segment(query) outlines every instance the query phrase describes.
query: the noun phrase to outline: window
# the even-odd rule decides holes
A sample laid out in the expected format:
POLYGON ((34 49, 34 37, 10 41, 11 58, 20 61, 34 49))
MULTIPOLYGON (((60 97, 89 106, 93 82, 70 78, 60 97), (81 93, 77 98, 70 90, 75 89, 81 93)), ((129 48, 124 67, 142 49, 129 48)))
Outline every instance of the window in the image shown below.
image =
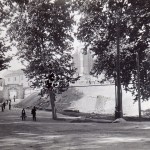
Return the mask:
POLYGON ((16 81, 16 77, 14 77, 14 81, 16 81))
POLYGON ((8 81, 10 81, 10 78, 8 78, 8 81))

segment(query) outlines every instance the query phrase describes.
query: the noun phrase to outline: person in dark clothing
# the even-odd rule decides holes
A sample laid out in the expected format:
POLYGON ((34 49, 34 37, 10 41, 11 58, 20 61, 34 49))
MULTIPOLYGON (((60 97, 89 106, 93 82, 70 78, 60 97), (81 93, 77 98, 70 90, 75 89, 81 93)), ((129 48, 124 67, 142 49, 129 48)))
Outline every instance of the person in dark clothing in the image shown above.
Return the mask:
POLYGON ((16 98, 14 94, 14 103, 16 98))
POLYGON ((24 107, 22 110, 22 115, 21 113, 22 120, 25 120, 26 118, 26 113, 24 107))
POLYGON ((34 106, 31 111, 31 113, 33 117, 33 121, 36 121, 36 107, 34 106))
POLYGON ((3 108, 5 109, 6 104, 7 103, 3 102, 3 108))
POLYGON ((9 110, 11 110, 11 100, 9 103, 9 110))
POLYGON ((4 110, 3 104, 2 103, 1 105, 2 113, 4 110))

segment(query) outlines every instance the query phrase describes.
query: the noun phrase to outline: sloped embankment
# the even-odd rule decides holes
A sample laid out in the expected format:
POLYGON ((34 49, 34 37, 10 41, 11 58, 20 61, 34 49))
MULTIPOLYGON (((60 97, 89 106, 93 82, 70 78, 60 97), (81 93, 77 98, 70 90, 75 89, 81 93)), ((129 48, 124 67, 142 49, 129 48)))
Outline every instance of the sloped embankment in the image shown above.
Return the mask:
MULTIPOLYGON (((74 88, 71 88, 61 94, 56 95, 56 107, 58 112, 60 112, 70 107, 73 101, 76 101, 83 97, 83 93, 80 92, 74 88)), ((33 108, 31 107, 35 106, 39 109, 44 110, 51 110, 51 107, 49 101, 49 97, 47 98, 41 98, 40 94, 39 96, 37 91, 31 94, 31 95, 27 97, 19 103, 15 105, 15 107, 24 108, 33 108)))
POLYGON ((49 99, 45 99, 41 98, 41 97, 38 92, 35 92, 33 93, 29 96, 27 97, 23 100, 17 104, 16 103, 15 107, 24 108, 33 108, 31 107, 35 106, 39 109, 44 109, 48 107, 49 105, 49 99))

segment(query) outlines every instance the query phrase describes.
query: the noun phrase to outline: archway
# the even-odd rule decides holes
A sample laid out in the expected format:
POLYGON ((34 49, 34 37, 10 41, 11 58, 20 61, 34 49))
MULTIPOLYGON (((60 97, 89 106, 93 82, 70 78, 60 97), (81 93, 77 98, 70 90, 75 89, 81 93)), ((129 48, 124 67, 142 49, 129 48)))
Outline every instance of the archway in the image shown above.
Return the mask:
POLYGON ((15 88, 13 88, 8 90, 9 94, 9 98, 12 99, 14 98, 14 95, 17 100, 18 98, 18 90, 15 88))
POLYGON ((15 95, 17 99, 23 99, 24 97, 24 92, 23 85, 12 84, 8 85, 5 85, 3 89, 3 96, 6 100, 7 99, 11 98, 12 99, 15 95))

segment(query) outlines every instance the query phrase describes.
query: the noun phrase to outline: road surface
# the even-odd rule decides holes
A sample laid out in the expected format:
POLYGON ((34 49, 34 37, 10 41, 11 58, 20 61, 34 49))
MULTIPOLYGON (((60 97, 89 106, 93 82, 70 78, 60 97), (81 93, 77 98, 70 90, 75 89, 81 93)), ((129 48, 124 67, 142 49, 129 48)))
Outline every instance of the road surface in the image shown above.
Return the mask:
POLYGON ((135 150, 149 150, 150 146, 150 122, 138 122, 116 123, 72 123, 67 120, 59 120, 55 121, 51 119, 51 113, 43 111, 37 111, 37 121, 35 122, 32 121, 30 110, 27 111, 27 116, 28 116, 26 121, 22 121, 20 117, 21 109, 16 109, 12 108, 12 110, 8 110, 7 106, 5 111, 0 113, 0 150, 135 150))

